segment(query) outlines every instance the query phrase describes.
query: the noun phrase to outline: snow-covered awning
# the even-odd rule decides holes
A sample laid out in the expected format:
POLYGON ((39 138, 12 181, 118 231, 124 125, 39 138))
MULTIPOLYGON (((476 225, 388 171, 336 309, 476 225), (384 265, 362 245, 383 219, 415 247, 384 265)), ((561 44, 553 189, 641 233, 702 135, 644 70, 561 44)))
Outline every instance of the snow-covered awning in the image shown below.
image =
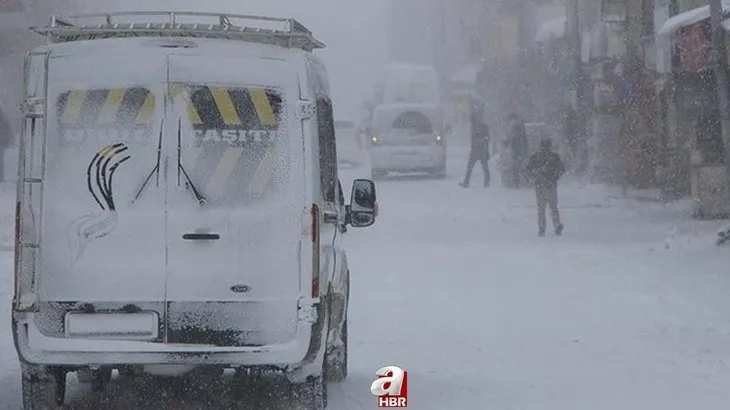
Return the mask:
MULTIPOLYGON (((662 25, 657 32, 657 35, 661 37, 663 36, 667 37, 671 36, 679 30, 683 28, 710 18, 710 10, 709 6, 705 6, 696 8, 674 16, 666 20, 662 25)), ((722 0, 723 11, 730 11, 730 0, 722 0)))
POLYGON ((554 39, 561 38, 565 36, 565 31, 566 17, 562 16, 548 21, 542 24, 538 27, 536 32, 535 41, 540 43, 549 41, 554 39))
MULTIPOLYGON (((656 32, 655 43, 656 41, 656 70, 661 73, 666 73, 671 71, 671 63, 672 45, 674 41, 673 37, 679 30, 710 19, 710 10, 709 6, 703 6, 679 14, 669 18, 664 22, 656 32)), ((730 12, 730 0, 722 0, 722 5, 724 13, 730 12)), ((725 20, 722 24, 725 29, 730 31, 730 20, 725 20)))

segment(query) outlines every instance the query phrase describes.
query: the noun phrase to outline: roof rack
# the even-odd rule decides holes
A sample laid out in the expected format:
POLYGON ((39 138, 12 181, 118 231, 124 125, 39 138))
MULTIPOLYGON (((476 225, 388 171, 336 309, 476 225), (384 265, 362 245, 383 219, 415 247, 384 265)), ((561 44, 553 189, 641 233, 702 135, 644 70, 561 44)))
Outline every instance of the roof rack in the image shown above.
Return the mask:
POLYGON ((195 12, 175 12, 171 11, 145 12, 140 11, 77 15, 61 17, 51 15, 50 24, 45 27, 31 27, 34 32, 46 36, 49 43, 60 43, 86 40, 133 37, 184 37, 222 39, 277 45, 286 48, 297 48, 309 51, 324 48, 325 44, 314 38, 310 30, 293 18, 278 18, 248 15, 195 12))

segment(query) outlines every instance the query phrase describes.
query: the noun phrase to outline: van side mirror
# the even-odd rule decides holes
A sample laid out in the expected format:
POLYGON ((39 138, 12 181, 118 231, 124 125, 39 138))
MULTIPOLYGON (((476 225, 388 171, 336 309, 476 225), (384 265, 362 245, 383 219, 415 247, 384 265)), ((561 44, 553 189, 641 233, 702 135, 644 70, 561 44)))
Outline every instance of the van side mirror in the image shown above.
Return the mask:
POLYGON ((352 186, 351 199, 349 209, 349 223, 354 227, 367 227, 373 225, 378 213, 378 208, 375 185, 373 181, 368 179, 355 179, 352 186))

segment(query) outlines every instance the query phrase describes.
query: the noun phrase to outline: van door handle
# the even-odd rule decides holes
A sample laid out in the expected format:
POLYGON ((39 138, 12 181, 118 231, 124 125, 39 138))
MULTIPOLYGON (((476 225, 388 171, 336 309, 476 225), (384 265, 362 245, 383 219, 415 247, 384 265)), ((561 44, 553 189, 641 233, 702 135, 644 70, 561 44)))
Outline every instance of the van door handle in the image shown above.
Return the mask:
POLYGON ((220 235, 215 233, 188 233, 183 235, 183 239, 188 240, 216 240, 220 239, 220 235))

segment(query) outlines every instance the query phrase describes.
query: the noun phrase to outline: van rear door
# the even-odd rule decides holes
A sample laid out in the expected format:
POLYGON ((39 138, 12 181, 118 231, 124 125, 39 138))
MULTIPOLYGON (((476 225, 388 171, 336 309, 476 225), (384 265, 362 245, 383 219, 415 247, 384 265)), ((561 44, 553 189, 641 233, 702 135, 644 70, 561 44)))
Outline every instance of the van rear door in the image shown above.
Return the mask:
MULTIPOLYGON (((65 333, 66 337, 133 337, 153 339, 159 334, 157 319, 163 312, 165 274, 164 183, 158 170, 162 99, 166 77, 164 58, 142 58, 130 66, 126 57, 100 59, 77 57, 52 58, 49 64, 49 103, 45 159, 45 178, 42 199, 42 251, 39 281, 40 318, 37 322, 45 334, 65 333), (108 318, 95 322, 87 316, 76 326, 72 316, 66 317, 68 311, 98 312, 103 311, 134 311, 149 308, 151 316, 141 329, 129 329, 129 334, 122 336, 108 318), (137 192, 149 176, 143 195, 137 197, 137 192), (122 74, 118 67, 126 68, 122 74)), ((126 323, 130 318, 115 317, 126 323)))
POLYGON ((302 216, 305 203, 303 149, 301 127, 289 107, 296 107, 298 96, 297 74, 288 64, 275 60, 235 58, 217 58, 213 65, 208 57, 172 55, 169 60, 171 108, 167 119, 175 117, 179 127, 179 149, 171 158, 180 159, 172 168, 168 214, 167 342, 171 343, 202 344, 221 346, 248 346, 287 342, 296 335, 300 279, 299 252, 302 235, 302 216), (190 67, 201 68, 191 73, 190 67))

